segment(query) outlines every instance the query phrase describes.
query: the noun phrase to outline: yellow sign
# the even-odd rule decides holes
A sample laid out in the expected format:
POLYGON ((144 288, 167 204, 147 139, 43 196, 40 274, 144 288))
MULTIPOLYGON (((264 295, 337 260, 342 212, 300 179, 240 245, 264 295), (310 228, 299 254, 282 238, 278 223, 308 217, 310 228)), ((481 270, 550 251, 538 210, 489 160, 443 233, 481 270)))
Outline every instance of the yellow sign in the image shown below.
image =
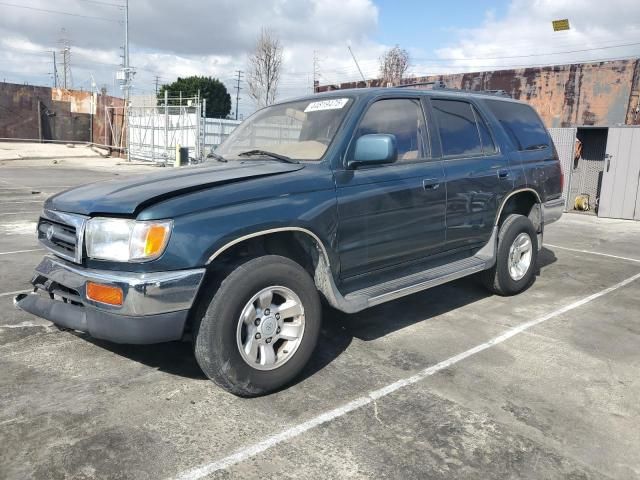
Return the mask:
POLYGON ((555 31, 569 30, 570 29, 569 20, 567 19, 562 19, 560 20, 556 20, 552 21, 553 29, 555 31))

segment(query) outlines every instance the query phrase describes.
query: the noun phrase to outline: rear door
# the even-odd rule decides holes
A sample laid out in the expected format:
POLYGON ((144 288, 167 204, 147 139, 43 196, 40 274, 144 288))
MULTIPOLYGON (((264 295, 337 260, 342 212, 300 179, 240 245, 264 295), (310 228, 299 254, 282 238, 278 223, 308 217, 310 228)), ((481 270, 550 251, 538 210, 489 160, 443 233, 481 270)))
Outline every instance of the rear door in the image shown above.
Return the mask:
POLYGON ((500 151, 486 120, 477 107, 469 101, 451 98, 431 98, 434 121, 437 122, 447 186, 446 233, 446 250, 453 250, 471 248, 485 244, 490 238, 499 206, 505 195, 513 189, 513 175, 507 154, 500 151))
POLYGON ((640 196, 638 195, 640 175, 640 156, 636 152, 640 152, 640 128, 609 128, 607 141, 605 161, 599 205, 598 216, 603 217, 640 220, 640 196))
POLYGON ((398 159, 396 163, 365 168, 349 169, 343 166, 336 171, 339 222, 338 241, 342 277, 346 278, 420 259, 442 249, 445 241, 445 225, 446 191, 442 161, 431 157, 423 106, 419 95, 412 96, 408 94, 406 98, 387 98, 377 100, 369 105, 355 131, 350 150, 359 136, 376 133, 391 134, 396 137, 398 148, 398 159))

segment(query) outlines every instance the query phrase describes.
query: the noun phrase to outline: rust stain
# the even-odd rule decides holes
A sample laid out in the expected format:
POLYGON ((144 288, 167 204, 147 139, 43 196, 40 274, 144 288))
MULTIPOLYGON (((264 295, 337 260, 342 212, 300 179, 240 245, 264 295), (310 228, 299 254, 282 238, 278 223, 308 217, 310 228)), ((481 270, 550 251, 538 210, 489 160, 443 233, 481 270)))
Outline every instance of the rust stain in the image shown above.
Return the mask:
MULTIPOLYGON (((561 127, 581 125, 609 126, 619 124, 640 124, 640 59, 614 61, 505 70, 431 76, 407 79, 404 83, 419 83, 441 81, 449 88, 473 90, 503 90, 514 98, 528 102, 539 112, 547 127, 561 127)), ((366 87, 365 82, 350 82, 337 85, 325 85, 319 87, 319 91, 366 87)), ((372 80, 367 83, 372 87, 380 86, 379 80, 372 80)))

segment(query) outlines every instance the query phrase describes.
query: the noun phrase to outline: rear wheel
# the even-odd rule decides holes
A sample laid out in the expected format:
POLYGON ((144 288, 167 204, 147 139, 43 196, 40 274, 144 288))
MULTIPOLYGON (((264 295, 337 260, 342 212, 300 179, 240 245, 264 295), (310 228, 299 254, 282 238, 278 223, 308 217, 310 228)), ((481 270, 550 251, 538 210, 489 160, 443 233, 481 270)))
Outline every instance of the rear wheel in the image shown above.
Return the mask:
POLYGON ((529 218, 523 215, 511 214, 505 220, 500 228, 498 241, 496 262, 494 266, 480 275, 485 286, 494 293, 505 296, 517 294, 529 287, 534 278, 538 249, 536 230, 529 218))
POLYGON ((254 396, 268 393, 285 385, 297 376, 309 360, 317 341, 321 320, 321 308, 319 296, 314 283, 310 276, 300 265, 285 257, 270 255, 250 260, 234 268, 222 282, 213 297, 196 331, 195 340, 195 353, 197 361, 206 375, 217 384, 239 396, 254 396))

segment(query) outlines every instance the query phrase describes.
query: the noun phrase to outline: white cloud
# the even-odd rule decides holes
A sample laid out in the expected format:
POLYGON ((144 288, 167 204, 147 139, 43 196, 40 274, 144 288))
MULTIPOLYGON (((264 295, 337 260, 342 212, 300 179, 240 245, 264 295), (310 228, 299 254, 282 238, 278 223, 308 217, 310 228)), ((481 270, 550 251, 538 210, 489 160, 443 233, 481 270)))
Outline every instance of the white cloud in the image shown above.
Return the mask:
MULTIPOLYGON (((374 40, 379 24, 379 12, 372 0, 193 0, 179 2, 172 0, 136 0, 130 2, 131 63, 138 69, 134 83, 136 93, 152 93, 155 89, 155 77, 159 75, 161 83, 192 74, 209 75, 220 78, 234 97, 235 71, 246 69, 246 60, 261 26, 267 26, 276 32, 285 48, 285 72, 281 80, 280 99, 311 92, 314 50, 319 60, 319 79, 322 84, 358 80, 360 75, 347 49, 350 44, 367 79, 378 75, 378 58, 387 47, 374 40)), ((505 12, 488 10, 478 28, 456 29, 454 12, 450 24, 441 26, 443 42, 433 51, 418 45, 401 45, 410 51, 414 61, 409 73, 419 74, 486 70, 522 65, 562 63, 599 58, 613 58, 640 54, 640 45, 594 50, 556 55, 541 55, 551 52, 588 49, 640 42, 640 5, 637 0, 513 0, 505 12), (568 17, 572 26, 569 32, 552 32, 551 20, 568 17)), ((0 79, 50 84, 53 70, 51 51, 59 48, 60 29, 65 27, 71 43, 74 86, 90 88, 92 74, 99 86, 105 83, 112 94, 119 94, 114 77, 120 57, 123 39, 122 10, 116 7, 80 0, 30 0, 26 6, 103 18, 95 19, 62 15, 0 5, 0 79)), ((249 113, 253 107, 244 86, 240 112, 249 113)))
POLYGON ((498 16, 495 11, 488 11, 481 27, 467 30, 455 30, 451 32, 456 38, 450 45, 436 50, 434 59, 417 59, 414 71, 422 73, 438 73, 456 71, 476 71, 523 66, 578 62, 593 59, 617 58, 640 55, 640 5, 637 0, 534 0, 513 0, 505 16, 498 16), (568 18, 571 26, 569 31, 553 32, 551 20, 568 18), (636 44, 622 47, 614 46, 631 43, 636 44), (547 54, 554 52, 571 52, 559 54, 547 54))
MULTIPOLYGON (((281 97, 303 94, 311 91, 314 49, 320 49, 324 68, 328 71, 353 67, 346 46, 349 41, 362 50, 379 47, 368 40, 377 27, 378 10, 371 0, 194 0, 179 2, 172 0, 138 0, 130 2, 130 22, 131 64, 138 69, 133 85, 138 93, 152 92, 155 88, 155 77, 160 76, 160 82, 170 82, 177 77, 197 74, 218 77, 231 88, 235 71, 245 69, 247 56, 262 26, 273 29, 285 47, 285 74, 282 79, 281 97)), ((38 9, 65 11, 79 16, 60 15, 29 9, 0 6, 0 77, 17 78, 43 84, 51 83, 53 68, 51 51, 59 49, 60 30, 64 27, 71 44, 71 63, 74 85, 88 88, 92 74, 99 85, 106 84, 111 93, 120 93, 114 86, 114 75, 118 67, 124 35, 122 8, 80 0, 34 0, 24 5, 38 9)), ((245 94, 244 101, 246 108, 251 104, 245 94)))

